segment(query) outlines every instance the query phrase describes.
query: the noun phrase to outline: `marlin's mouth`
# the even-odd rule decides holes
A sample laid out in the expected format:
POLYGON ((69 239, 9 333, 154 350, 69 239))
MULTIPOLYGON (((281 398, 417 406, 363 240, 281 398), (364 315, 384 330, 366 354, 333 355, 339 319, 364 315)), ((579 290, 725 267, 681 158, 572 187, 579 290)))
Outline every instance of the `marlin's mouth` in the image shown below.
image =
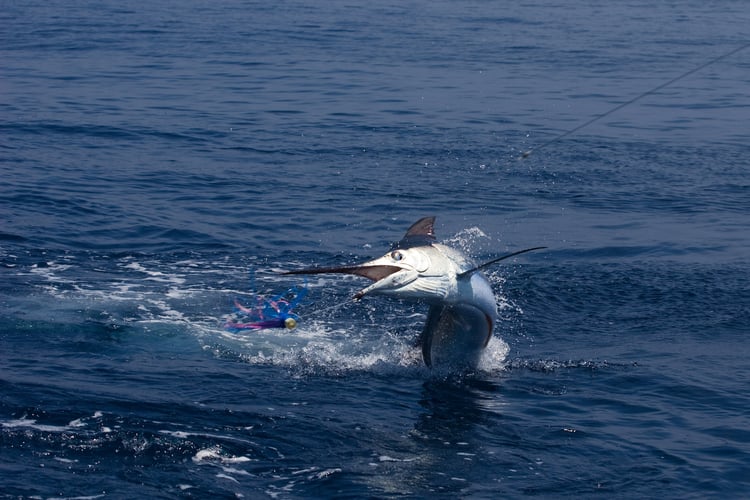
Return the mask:
POLYGON ((300 270, 283 272, 284 275, 301 275, 324 274, 349 274, 364 277, 376 282, 397 272, 403 270, 402 267, 386 265, 364 265, 354 266, 328 267, 320 268, 309 268, 300 270))
POLYGON ((349 274, 364 277, 376 282, 397 272, 403 269, 397 266, 381 265, 361 265, 359 266, 349 266, 318 268, 311 268, 293 271, 288 271, 281 274, 287 275, 301 275, 324 274, 349 274))
MULTIPOLYGON (((354 299, 358 301, 365 295, 372 291, 388 287, 392 284, 393 280, 400 281, 395 274, 406 270, 399 266, 376 264, 372 265, 367 263, 362 265, 318 268, 311 268, 285 272, 282 274, 289 275, 336 274, 347 274, 359 276, 372 280, 373 284, 361 290, 354 295, 354 299), (385 279, 390 277, 394 278, 390 280, 385 279)), ((413 279, 404 277, 407 282, 413 279)))

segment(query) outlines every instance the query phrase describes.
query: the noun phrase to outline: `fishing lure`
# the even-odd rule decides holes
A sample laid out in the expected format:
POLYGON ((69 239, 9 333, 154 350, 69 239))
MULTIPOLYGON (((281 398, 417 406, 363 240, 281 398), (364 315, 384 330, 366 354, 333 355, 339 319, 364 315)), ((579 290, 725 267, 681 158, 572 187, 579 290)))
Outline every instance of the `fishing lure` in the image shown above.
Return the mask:
POLYGON ((234 333, 250 330, 259 330, 273 328, 285 328, 291 330, 295 328, 300 320, 299 316, 291 311, 304 299, 308 291, 305 286, 296 286, 291 288, 285 293, 268 298, 260 296, 256 297, 256 305, 250 307, 242 305, 237 299, 234 303, 235 310, 233 315, 224 324, 225 329, 234 333))

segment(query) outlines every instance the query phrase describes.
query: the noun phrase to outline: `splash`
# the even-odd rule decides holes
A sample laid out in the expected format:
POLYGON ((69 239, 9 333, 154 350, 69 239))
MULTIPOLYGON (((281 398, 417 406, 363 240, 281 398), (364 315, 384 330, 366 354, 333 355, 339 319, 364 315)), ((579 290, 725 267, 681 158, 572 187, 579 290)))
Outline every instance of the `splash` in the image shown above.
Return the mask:
POLYGON ((458 248, 468 255, 472 255, 478 246, 482 246, 489 243, 490 237, 479 228, 475 226, 463 229, 443 242, 446 244, 458 248))
MULTIPOLYGON (((254 366, 273 366, 289 372, 293 376, 338 376, 363 373, 384 375, 430 377, 430 372, 421 360, 421 349, 414 345, 426 318, 426 308, 381 297, 356 303, 351 301, 351 289, 360 285, 352 280, 333 281, 321 277, 292 288, 272 272, 262 277, 264 282, 271 282, 276 290, 287 290, 284 294, 248 295, 246 290, 232 286, 235 277, 246 273, 249 261, 224 258, 166 260, 135 255, 95 260, 95 270, 87 270, 85 261, 73 255, 49 256, 45 263, 15 270, 18 280, 29 284, 38 292, 30 296, 23 311, 29 321, 48 322, 59 332, 58 323, 75 324, 86 321, 89 326, 100 325, 106 335, 123 336, 144 335, 141 339, 182 338, 186 349, 192 348, 196 340, 199 348, 219 358, 234 360, 254 366), (285 313, 293 316, 297 324, 293 334, 280 325, 285 313), (227 318, 227 297, 240 297, 231 316, 227 318), (270 329, 261 321, 276 320, 270 329), (31 298, 38 307, 29 309, 31 298), (54 309, 49 306, 51 296, 54 309)), ((498 270, 491 270, 488 276, 498 297, 499 327, 487 348, 479 370, 493 372, 502 368, 509 347, 501 339, 506 325, 519 314, 518 307, 498 292, 505 278, 498 270)), ((469 246, 471 237, 483 238, 480 232, 469 231, 463 239, 469 246)))

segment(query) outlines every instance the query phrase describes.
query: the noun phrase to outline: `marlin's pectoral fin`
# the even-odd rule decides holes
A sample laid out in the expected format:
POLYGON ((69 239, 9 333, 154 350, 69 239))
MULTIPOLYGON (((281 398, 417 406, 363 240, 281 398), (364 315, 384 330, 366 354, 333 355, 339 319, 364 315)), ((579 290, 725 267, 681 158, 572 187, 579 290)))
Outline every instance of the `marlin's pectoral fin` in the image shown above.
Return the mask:
POLYGON ((423 359, 427 366, 438 365, 449 365, 471 367, 476 365, 492 334, 493 322, 487 314, 478 308, 468 304, 453 304, 449 305, 435 305, 430 308, 425 326, 420 336, 419 342, 422 348, 423 359))
POLYGON ((427 366, 431 366, 431 349, 432 333, 437 330, 443 311, 446 307, 434 305, 430 307, 424 327, 417 340, 416 347, 421 347, 424 361, 427 366))

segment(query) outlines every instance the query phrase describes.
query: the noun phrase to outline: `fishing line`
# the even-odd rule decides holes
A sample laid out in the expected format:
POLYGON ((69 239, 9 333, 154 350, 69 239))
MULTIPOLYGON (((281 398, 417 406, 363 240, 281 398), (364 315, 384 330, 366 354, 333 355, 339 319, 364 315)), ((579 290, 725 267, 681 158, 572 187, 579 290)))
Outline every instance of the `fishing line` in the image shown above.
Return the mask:
POLYGON ((597 115, 580 125, 549 140, 534 148, 529 149, 521 154, 517 159, 524 159, 530 156, 531 153, 556 142, 588 126, 601 119, 606 117, 627 106, 635 102, 683 79, 721 60, 729 57, 740 51, 750 47, 750 43, 748 43, 712 59, 670 80, 642 93, 631 99, 601 114, 597 115))
POLYGON ((324 313, 328 313, 352 303, 349 301, 345 301, 335 304, 311 311, 304 317, 311 317, 319 316, 324 313))

